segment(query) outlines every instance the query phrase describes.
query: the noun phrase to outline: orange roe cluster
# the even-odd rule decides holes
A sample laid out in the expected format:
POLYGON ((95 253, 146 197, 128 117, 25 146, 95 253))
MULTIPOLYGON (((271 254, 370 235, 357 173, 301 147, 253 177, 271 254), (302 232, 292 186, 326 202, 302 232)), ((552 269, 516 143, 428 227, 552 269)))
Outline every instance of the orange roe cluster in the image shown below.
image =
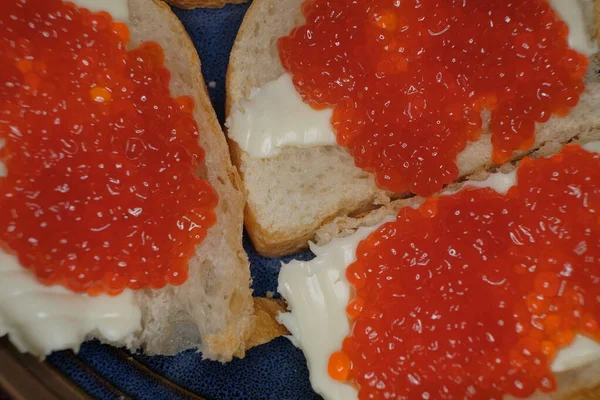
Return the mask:
POLYGON ((0 158, 8 173, 0 179, 0 244, 5 251, 16 253, 21 264, 46 285, 60 284, 75 292, 118 294, 125 289, 160 288, 167 284, 180 285, 187 280, 189 259, 216 219, 214 209, 218 202, 217 194, 206 180, 199 179, 196 175, 204 160, 204 153, 198 142, 199 132, 193 117, 193 100, 188 97, 172 98, 169 89, 170 72, 165 68, 162 48, 155 42, 146 42, 128 51, 129 32, 125 25, 113 21, 108 13, 94 13, 57 0, 16 0, 5 3, 0 18, 0 137, 3 142, 0 158))
POLYGON ((347 277, 356 294, 346 310, 353 326, 340 351, 330 356, 329 373, 335 379, 349 381, 360 388, 359 399, 502 399, 504 395, 527 398, 537 389, 548 392, 557 386, 549 366, 557 351, 570 343, 577 333, 600 340, 600 155, 584 151, 578 146, 567 146, 561 154, 547 159, 525 160, 518 170, 518 183, 505 195, 488 188, 465 188, 456 194, 428 199, 419 209, 403 208, 395 221, 387 223, 358 245, 356 262, 347 267, 347 277))
POLYGON ((584 89, 584 75, 590 60, 568 47, 568 27, 545 0, 522 0, 515 2, 500 0, 387 1, 381 0, 306 0, 302 9, 307 22, 278 41, 280 59, 285 69, 292 74, 295 87, 306 102, 316 108, 333 107, 332 123, 339 144, 350 149, 357 166, 374 174, 379 187, 399 193, 409 191, 424 196, 431 195, 458 176, 456 158, 468 142, 477 140, 482 132, 482 110, 490 111, 494 162, 506 162, 514 151, 530 148, 534 142, 535 122, 546 122, 552 114, 563 116, 577 104, 584 89))

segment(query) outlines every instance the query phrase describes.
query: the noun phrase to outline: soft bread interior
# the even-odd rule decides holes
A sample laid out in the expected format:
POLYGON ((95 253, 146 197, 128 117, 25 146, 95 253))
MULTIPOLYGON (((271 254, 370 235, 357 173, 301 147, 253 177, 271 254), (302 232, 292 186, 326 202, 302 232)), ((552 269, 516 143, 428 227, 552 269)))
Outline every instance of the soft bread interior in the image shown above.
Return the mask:
MULTIPOLYGON (((235 142, 230 142, 234 163, 238 166, 243 179, 247 197, 246 216, 246 228, 257 250, 266 256, 279 256, 305 248, 319 227, 336 216, 351 215, 378 207, 396 198, 407 197, 406 193, 394 194, 378 189, 372 175, 356 167, 348 151, 338 146, 326 146, 307 148, 285 148, 279 156, 267 159, 251 158, 239 148, 235 142)), ((229 66, 227 86, 227 109, 228 115, 232 106, 248 96, 251 90, 279 77, 284 71, 280 63, 276 45, 278 38, 289 33, 293 27, 303 22, 300 6, 303 0, 255 0, 246 15, 233 48, 229 66)), ((566 118, 553 118, 545 124, 538 126, 535 148, 551 142, 564 143, 576 136, 584 138, 600 129, 600 76, 595 73, 597 66, 590 69, 587 79, 587 88, 577 107, 566 118)), ((478 142, 472 143, 459 156, 457 161, 462 178, 480 169, 492 166, 490 135, 485 133, 478 142)), ((600 1, 596 0, 594 15, 597 19, 600 11, 600 1)), ((526 152, 514 154, 514 159, 520 159, 526 152)))
POLYGON ((133 349, 142 346, 148 354, 174 354, 185 349, 196 348, 203 352, 204 357, 224 361, 230 360, 234 355, 243 357, 245 346, 253 327, 254 321, 250 284, 249 262, 241 244, 244 197, 238 186, 239 177, 231 163, 226 142, 211 105, 200 70, 200 60, 182 25, 166 4, 157 0, 129 0, 131 46, 136 46, 143 41, 157 41, 165 51, 165 63, 171 74, 170 88, 173 96, 190 95, 196 100, 195 117, 200 129, 200 142, 206 153, 205 167, 207 178, 218 193, 217 222, 208 232, 206 239, 197 247, 195 257, 191 260, 188 281, 180 286, 168 286, 160 290, 144 290, 135 293, 142 310, 142 331, 120 344, 133 349))

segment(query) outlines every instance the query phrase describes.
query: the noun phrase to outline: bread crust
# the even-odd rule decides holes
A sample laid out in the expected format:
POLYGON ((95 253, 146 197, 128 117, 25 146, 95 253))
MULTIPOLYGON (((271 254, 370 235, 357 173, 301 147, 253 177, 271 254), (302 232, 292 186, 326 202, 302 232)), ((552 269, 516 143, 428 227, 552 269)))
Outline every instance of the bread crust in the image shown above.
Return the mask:
MULTIPOLYGON (((307 164, 320 164, 326 156, 315 155, 317 150, 286 148, 275 159, 253 160, 234 143, 230 141, 234 164, 238 167, 246 188, 247 203, 245 211, 245 227, 257 250, 265 256, 275 257, 293 253, 307 248, 307 242, 313 238, 319 227, 339 216, 351 216, 386 204, 395 199, 407 197, 408 193, 394 194, 377 188, 371 176, 364 178, 349 156, 335 165, 340 170, 347 171, 347 177, 360 177, 361 185, 329 197, 322 205, 308 205, 314 195, 309 191, 305 194, 293 193, 302 200, 306 200, 308 211, 298 217, 298 211, 287 209, 286 193, 292 193, 291 183, 283 189, 262 184, 257 190, 256 177, 264 173, 264 179, 281 179, 289 182, 296 178, 299 186, 304 185, 308 186, 311 179, 316 181, 315 176, 299 175, 291 177, 278 172, 289 166, 299 170, 305 167, 299 162, 291 165, 293 159, 308 159, 307 164), (292 215, 281 224, 272 215, 277 215, 280 221, 282 216, 292 215), (270 195, 275 199, 269 206, 265 207, 265 201, 270 195), (267 165, 275 165, 268 170, 267 165), (268 192, 268 197, 260 192, 268 192)), ((226 111, 229 116, 233 105, 248 97, 250 90, 278 77, 285 71, 280 63, 276 46, 277 38, 288 33, 295 26, 303 22, 300 6, 302 0, 255 0, 247 12, 233 47, 227 75, 227 96, 226 111)), ((589 108, 600 105, 600 83, 596 75, 594 85, 583 98, 572 115, 561 119, 555 117, 549 123, 542 125, 538 132, 543 131, 533 149, 553 140, 563 144, 574 137, 588 135, 591 131, 600 130, 600 116, 589 118, 589 108), (551 125, 556 127, 552 133, 551 125)), ((481 169, 493 167, 489 156, 491 147, 489 134, 484 134, 481 140, 471 144, 459 155, 457 162, 460 168, 460 179, 481 169), (482 158, 479 154, 489 154, 482 158)), ((594 15, 597 21, 600 17, 600 0, 594 0, 594 15)), ((359 179, 347 179, 342 187, 349 187, 359 179)), ((513 160, 518 160, 529 152, 519 152, 514 154, 513 160)), ((318 182, 312 182, 321 190, 325 189, 324 185, 318 186, 318 182)))
POLYGON ((236 168, 232 165, 226 141, 209 98, 207 89, 200 71, 200 60, 192 42, 178 18, 174 15, 168 5, 158 0, 129 0, 131 41, 130 45, 135 46, 144 41, 155 41, 162 45, 165 55, 165 65, 171 72, 170 90, 173 96, 190 95, 195 101, 194 116, 198 124, 200 133, 200 143, 206 152, 205 163, 206 177, 219 195, 219 203, 216 208, 217 222, 208 232, 207 236, 196 250, 196 255, 191 261, 188 281, 177 287, 169 286, 159 290, 145 290, 135 293, 142 310, 142 331, 126 343, 131 348, 144 347, 148 354, 173 354, 189 348, 195 348, 203 352, 203 357, 227 362, 234 356, 243 357, 248 340, 253 330, 255 318, 250 286, 249 262, 242 245, 243 209, 245 202, 240 178, 236 168))

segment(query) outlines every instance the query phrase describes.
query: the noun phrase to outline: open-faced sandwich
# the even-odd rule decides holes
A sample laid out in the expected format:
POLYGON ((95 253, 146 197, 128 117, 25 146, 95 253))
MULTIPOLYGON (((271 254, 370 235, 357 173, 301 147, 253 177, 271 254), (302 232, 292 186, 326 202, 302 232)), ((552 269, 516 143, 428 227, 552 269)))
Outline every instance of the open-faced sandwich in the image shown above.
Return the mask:
POLYGON ((200 71, 200 61, 180 22, 163 2, 148 0, 11 0, 3 2, 0 22, 0 129, 2 172, 0 180, 0 335, 7 334, 18 349, 43 357, 53 350, 77 348, 84 339, 93 337, 132 349, 144 348, 147 353, 172 354, 188 348, 199 348, 205 357, 224 361, 243 354, 254 321, 248 261, 241 244, 243 199, 236 172, 230 162, 227 144, 212 109, 200 71))
POLYGON ((228 4, 239 4, 248 2, 250 0, 164 0, 168 3, 179 8, 185 9, 204 8, 221 8, 228 4))
POLYGON ((599 397, 600 371, 600 177, 600 141, 583 145, 571 144, 558 153, 552 148, 544 148, 516 165, 505 165, 501 173, 483 174, 446 189, 439 196, 399 200, 359 218, 341 217, 324 226, 317 235, 320 243, 310 245, 317 258, 310 261, 294 261, 282 267, 278 288, 291 310, 278 318, 292 332, 292 340, 306 354, 312 387, 326 399, 494 399, 511 398, 560 399, 594 399, 599 397))
POLYGON ((228 75, 228 131, 235 165, 239 166, 247 196, 246 227, 258 251, 273 257, 303 248, 321 226, 337 216, 353 215, 414 194, 428 197, 447 185, 491 166, 518 159, 546 143, 563 144, 576 137, 584 141, 600 127, 600 85, 593 56, 597 51, 598 3, 591 0, 453 1, 348 1, 256 0, 248 11, 233 48, 228 75))
POLYGON ((600 87, 594 58, 598 5, 590 1, 523 0, 518 2, 487 0, 428 1, 256 0, 247 14, 234 47, 229 70, 229 135, 235 162, 239 165, 247 195, 246 226, 257 248, 269 256, 301 249, 311 237, 315 259, 284 264, 279 277, 279 291, 291 311, 278 317, 306 356, 312 387, 326 399, 420 399, 598 398, 600 377, 600 87))

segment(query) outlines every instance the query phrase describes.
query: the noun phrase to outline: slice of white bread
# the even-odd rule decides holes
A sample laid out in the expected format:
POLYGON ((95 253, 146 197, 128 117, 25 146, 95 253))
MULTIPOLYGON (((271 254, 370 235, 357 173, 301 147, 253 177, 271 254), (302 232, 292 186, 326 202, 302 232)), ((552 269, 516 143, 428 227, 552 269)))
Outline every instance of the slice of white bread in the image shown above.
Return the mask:
POLYGON ((220 8, 224 7, 227 3, 235 4, 239 4, 248 2, 250 0, 163 0, 176 7, 184 9, 207 8, 220 8))
MULTIPOLYGON (((338 217, 321 228, 316 235, 317 245, 325 245, 335 240, 352 234, 359 228, 365 226, 375 226, 391 216, 395 216, 402 207, 416 207, 425 200, 420 197, 412 197, 412 198, 394 201, 383 207, 356 217, 338 217)), ((563 372, 556 374, 559 389, 551 394, 537 393, 529 399, 579 399, 588 400, 600 398, 600 361, 595 361, 590 364, 580 368, 563 372)), ((548 144, 531 154, 533 158, 546 156, 554 154, 562 150, 560 145, 548 144)), ((482 181, 489 177, 490 172, 481 172, 474 176, 470 176, 468 180, 477 181, 482 181)), ((507 173, 515 169, 518 164, 514 163, 502 165, 501 172, 507 173)), ((448 187, 444 191, 455 191, 462 187, 464 183, 457 183, 448 187)), ((589 140, 600 140, 600 132, 596 132, 589 140)), ((512 399, 510 396, 504 399, 512 399)))
MULTIPOLYGON (((406 197, 408 193, 394 194, 381 190, 376 186, 372 175, 356 167, 353 159, 347 150, 338 146, 325 146, 306 148, 284 148, 280 155, 273 158, 261 159, 252 158, 240 149, 235 142, 230 141, 233 160, 240 170, 246 191, 247 203, 245 214, 246 228, 257 250, 267 256, 279 256, 305 248, 319 227, 338 216, 352 215, 389 203, 392 199, 406 197)), ((251 90, 279 77, 285 71, 280 63, 276 45, 278 38, 288 34, 292 28, 304 22, 301 9, 302 0, 255 0, 246 15, 233 48, 227 78, 227 115, 234 105, 249 96, 251 90)), ((538 125, 534 149, 548 142, 563 143, 574 137, 585 138, 600 129, 600 77, 592 66, 586 80, 587 86, 578 106, 565 118, 554 118, 542 125, 538 125)), ((457 159, 459 178, 492 166, 490 134, 485 132, 479 141, 469 144, 457 159)), ((600 24, 600 0, 586 0, 590 9, 590 31, 595 31, 600 24), (597 19, 593 23, 591 15, 597 19)), ((527 152, 517 152, 512 159, 520 159, 527 152)))
POLYGON ((171 73, 170 87, 172 96, 189 95, 195 99, 194 115, 199 127, 201 144, 206 153, 205 166, 206 177, 219 195, 219 203, 216 209, 217 223, 208 231, 207 238, 196 248, 196 256, 191 260, 188 279, 182 286, 168 286, 160 290, 145 290, 135 293, 142 310, 142 331, 121 343, 132 349, 143 347, 148 354, 173 354, 189 348, 197 348, 202 351, 204 357, 224 361, 230 360, 234 355, 242 357, 254 325, 253 302, 251 297, 249 263, 242 246, 243 211, 244 197, 239 185, 239 177, 230 160, 226 141, 211 104, 200 70, 200 61, 192 43, 180 22, 167 5, 160 0, 129 0, 131 46, 137 46, 143 41, 155 41, 161 45, 165 54, 165 64, 171 73))

